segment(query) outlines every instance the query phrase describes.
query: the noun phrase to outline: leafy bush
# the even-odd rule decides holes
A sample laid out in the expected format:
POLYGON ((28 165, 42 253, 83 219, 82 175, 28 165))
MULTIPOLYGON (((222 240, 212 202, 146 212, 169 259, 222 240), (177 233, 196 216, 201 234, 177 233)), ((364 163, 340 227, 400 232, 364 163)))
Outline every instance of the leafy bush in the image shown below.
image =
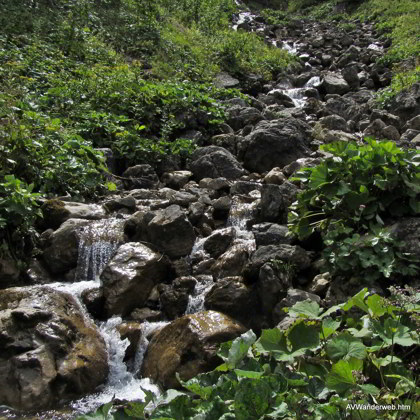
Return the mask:
POLYGON ((324 311, 316 302, 306 301, 295 304, 289 311, 293 323, 284 331, 278 329, 264 330, 259 340, 251 330, 232 341, 222 344, 218 355, 225 362, 213 371, 199 375, 187 381, 180 381, 185 391, 169 390, 157 398, 147 391, 147 400, 142 403, 131 403, 121 411, 112 413, 112 403, 102 407, 94 414, 83 416, 77 420, 100 419, 209 419, 255 420, 272 419, 340 420, 344 418, 359 420, 390 419, 413 419, 420 414, 420 406, 416 400, 419 390, 416 381, 418 371, 413 349, 420 344, 418 325, 420 313, 420 295, 412 290, 394 290, 393 300, 387 300, 364 289, 348 301, 324 311), (374 405, 391 405, 396 408, 376 411, 374 405), (362 411, 352 404, 364 405, 371 408, 362 411), (154 408, 146 407, 151 400, 154 408))
POLYGON ((399 251, 400 245, 391 239, 384 225, 392 218, 419 214, 420 173, 419 156, 416 151, 401 150, 393 142, 368 140, 366 145, 361 146, 355 143, 337 142, 322 146, 323 150, 333 155, 315 167, 301 169, 293 179, 301 181, 306 189, 298 195, 298 200, 291 206, 289 216, 289 228, 302 240, 317 232, 322 234, 325 247, 324 254, 327 261, 327 266, 333 273, 348 275, 362 275, 369 280, 390 276, 394 273, 413 275, 418 268, 415 264, 407 263, 410 258, 399 251))

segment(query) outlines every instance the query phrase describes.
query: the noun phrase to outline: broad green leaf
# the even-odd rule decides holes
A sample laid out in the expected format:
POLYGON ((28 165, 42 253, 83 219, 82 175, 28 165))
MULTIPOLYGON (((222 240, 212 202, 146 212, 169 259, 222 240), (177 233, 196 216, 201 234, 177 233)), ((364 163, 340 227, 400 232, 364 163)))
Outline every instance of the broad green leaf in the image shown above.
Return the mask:
POLYGON ((408 327, 402 324, 396 319, 391 318, 387 318, 383 324, 377 320, 372 320, 372 331, 380 337, 384 342, 386 346, 390 346, 394 344, 398 344, 402 346, 409 346, 417 344, 417 346, 420 342, 418 333, 412 330, 408 327))
POLYGON ((194 393, 198 395, 205 400, 211 395, 212 391, 215 387, 217 382, 220 375, 217 371, 212 371, 214 372, 210 372, 198 375, 195 377, 185 382, 180 379, 178 373, 177 376, 178 380, 179 380, 183 387, 194 393))
POLYGON ((358 293, 347 301, 342 307, 343 310, 346 311, 350 310, 353 306, 356 306, 363 310, 364 312, 369 313, 369 309, 367 305, 365 304, 364 299, 369 289, 365 288, 358 293))
POLYGON ((347 360, 351 358, 354 358, 362 360, 366 357, 366 348, 362 342, 358 339, 354 337, 347 333, 342 333, 328 342, 326 349, 327 354, 332 361, 337 361, 341 359, 347 360))
POLYGON ((264 374, 264 372, 249 371, 238 369, 234 369, 234 371, 238 377, 239 378, 243 378, 260 379, 264 374))
POLYGON ((320 308, 318 303, 314 301, 308 300, 298 302, 289 309, 289 313, 293 316, 293 315, 300 316, 305 318, 314 319, 319 319, 320 308))
POLYGON ((321 399, 325 398, 328 394, 330 392, 326 386, 324 381, 316 377, 313 377, 309 379, 308 390, 309 395, 316 399, 321 399))
POLYGON ((367 394, 368 394, 376 396, 380 394, 380 389, 379 389, 375 386, 372 384, 366 384, 362 385, 358 385, 358 386, 361 390, 367 394))
POLYGON ((289 414, 289 409, 287 403, 283 402, 280 403, 280 404, 275 407, 274 411, 271 412, 267 414, 265 414, 264 418, 273 419, 280 419, 284 417, 289 414))
POLYGON ((337 321, 329 317, 328 318, 324 318, 322 321, 321 328, 322 329, 321 333, 320 338, 325 339, 329 337, 332 334, 340 327, 341 323, 341 321, 337 321))
POLYGON ((351 367, 348 361, 342 360, 333 365, 331 371, 326 378, 326 384, 328 388, 335 391, 340 394, 344 393, 350 389, 354 388, 356 384, 355 378, 353 376, 351 367))
POLYGON ((272 389, 269 383, 265 378, 264 378, 254 380, 250 379, 244 379, 238 384, 235 396, 235 414, 237 420, 241 420, 258 419, 268 411, 270 406, 269 403, 272 393, 272 389))
POLYGON ((376 294, 370 296, 366 299, 366 303, 369 309, 369 314, 375 318, 380 317, 386 313, 387 309, 384 303, 384 301, 382 297, 376 294))
POLYGON ((327 182, 328 182, 328 167, 325 163, 321 163, 316 167, 312 169, 312 171, 309 183, 309 188, 314 189, 318 188, 327 182))
POLYGON ((311 349, 316 347, 320 345, 319 332, 320 328, 318 324, 314 324, 310 322, 301 322, 294 325, 291 330, 288 334, 288 339, 292 347, 292 352, 296 353, 297 351, 311 349))
POLYGON ((402 362, 403 361, 399 358, 395 356, 387 355, 386 357, 382 358, 378 358, 373 354, 372 353, 371 359, 372 363, 378 368, 388 366, 389 364, 402 362))
POLYGON ((256 340, 256 336, 252 330, 250 330, 239 337, 232 341, 231 347, 228 354, 227 361, 225 358, 225 361, 230 369, 234 369, 246 356, 250 347, 256 340))

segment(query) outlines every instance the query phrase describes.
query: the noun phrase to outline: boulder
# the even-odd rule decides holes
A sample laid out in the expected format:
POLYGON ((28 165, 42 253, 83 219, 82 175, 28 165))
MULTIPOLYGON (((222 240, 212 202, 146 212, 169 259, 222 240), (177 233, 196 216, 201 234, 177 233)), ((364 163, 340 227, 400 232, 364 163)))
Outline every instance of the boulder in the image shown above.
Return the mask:
POLYGON ((247 279, 254 281, 258 279, 260 269, 265 263, 277 260, 295 267, 298 271, 306 269, 311 265, 311 259, 308 253, 304 249, 297 245, 295 246, 287 244, 280 244, 278 245, 273 245, 261 246, 253 253, 247 266, 244 271, 244 274, 247 279))
POLYGON ((284 183, 287 179, 285 175, 283 173, 281 169, 281 168, 276 167, 272 169, 271 169, 264 178, 264 183, 269 184, 275 184, 280 185, 284 183))
POLYGON ((0 289, 18 285, 20 274, 20 270, 18 266, 17 261, 14 260, 9 253, 4 252, 3 255, 0 255, 0 289))
POLYGON ((108 371, 106 347, 94 324, 86 319, 73 297, 45 286, 34 286, 22 288, 11 288, 0 291, 0 403, 19 409, 28 410, 46 409, 64 401, 77 398, 94 391, 96 387, 105 381, 108 371))
POLYGON ((51 273, 56 275, 64 273, 77 266, 79 243, 80 239, 79 236, 80 230, 85 226, 89 224, 89 220, 79 219, 68 219, 53 233, 49 239, 50 244, 43 252, 42 257, 46 266, 51 273))
POLYGON ((229 277, 218 280, 210 290, 205 297, 205 308, 221 312, 243 322, 248 328, 250 323, 254 320, 259 311, 259 303, 258 296, 253 286, 248 286, 244 284, 241 277, 229 277))
POLYGON ((101 274, 105 310, 106 316, 118 315, 128 315, 134 308, 144 306, 150 293, 155 285, 166 279, 169 272, 170 265, 168 260, 160 254, 153 251, 143 244, 131 242, 122 245, 101 274))
POLYGON ((188 255, 191 251, 195 241, 196 237, 193 226, 190 223, 181 207, 177 205, 172 205, 164 209, 157 211, 155 217, 147 224, 146 231, 147 236, 150 242, 171 258, 176 258, 188 255))
POLYGON ((221 255, 228 249, 232 242, 235 235, 235 230, 231 227, 227 227, 229 228, 221 229, 216 231, 211 235, 204 240, 203 246, 204 250, 213 258, 217 258, 221 255))
POLYGON ((249 170, 260 173, 270 170, 275 167, 282 167, 299 158, 305 156, 308 152, 308 148, 311 138, 311 129, 309 125, 302 121, 292 117, 271 121, 264 121, 258 124, 253 132, 246 136, 239 146, 240 151, 238 156, 244 161, 244 167, 249 170))
POLYGON ((239 130, 248 125, 253 125, 262 120, 263 118, 260 111, 258 109, 251 107, 245 107, 245 108, 238 106, 234 106, 228 110, 228 119, 227 121, 230 127, 231 127, 235 130, 239 130))
POLYGON ((219 257, 217 261, 212 267, 212 272, 215 277, 218 278, 241 275, 243 269, 248 262, 249 254, 249 249, 247 245, 242 243, 235 244, 219 257))
POLYGON ((420 217, 410 217, 399 220, 398 222, 391 226, 391 232, 394 237, 398 240, 404 243, 401 248, 403 252, 410 253, 415 259, 420 260, 420 217))
POLYGON ((281 225, 273 223, 261 223, 259 224, 253 225, 252 229, 255 239, 257 248, 258 247, 266 245, 289 244, 291 243, 291 237, 287 234, 289 234, 289 230, 286 225, 281 225))
POLYGON ((191 157, 190 168, 196 179, 224 177, 228 179, 237 179, 246 173, 234 156, 224 148, 216 146, 207 146, 196 150, 191 157))
POLYGON ((266 222, 272 222, 287 223, 287 219, 288 207, 296 200, 298 189, 295 185, 287 181, 281 185, 269 184, 264 184, 261 191, 260 214, 261 221, 266 222))
POLYGON ((190 171, 181 170, 179 171, 166 172, 162 175, 161 179, 164 184, 168 187, 173 189, 178 190, 188 183, 188 182, 193 175, 190 171))
POLYGON ((142 164, 127 168, 122 175, 124 179, 123 181, 125 189, 131 190, 138 188, 156 188, 159 184, 159 179, 155 171, 150 164, 142 164))
POLYGON ((324 74, 323 80, 320 87, 324 91, 328 94, 335 94, 342 95, 346 93, 350 90, 350 87, 344 78, 339 74, 331 72, 328 72, 324 74))
POLYGON ((412 119, 420 114, 420 83, 415 83, 409 88, 404 90, 399 93, 390 101, 387 108, 393 111, 391 112, 401 118, 401 120, 406 121, 412 119))
POLYGON ((148 347, 142 368, 142 376, 150 378, 165 388, 180 388, 181 386, 176 377, 176 372, 185 381, 199 374, 213 369, 220 364, 220 360, 216 354, 221 343, 235 338, 247 330, 244 326, 228 316, 215 311, 206 311, 190 315, 186 315, 172 322, 154 335, 148 347))

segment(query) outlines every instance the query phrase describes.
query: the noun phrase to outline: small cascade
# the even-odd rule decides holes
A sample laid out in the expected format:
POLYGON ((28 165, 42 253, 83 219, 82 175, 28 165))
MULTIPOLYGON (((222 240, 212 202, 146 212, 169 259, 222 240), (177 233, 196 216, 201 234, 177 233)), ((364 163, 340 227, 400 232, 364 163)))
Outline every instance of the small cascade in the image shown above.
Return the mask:
POLYGON ((126 339, 122 340, 117 328, 123 320, 119 317, 112 317, 100 325, 99 330, 106 343, 108 353, 109 373, 107 381, 101 392, 85 397, 72 403, 71 406, 74 411, 81 413, 85 413, 93 410, 99 406, 108 402, 116 398, 122 400, 132 401, 144 399, 145 395, 141 388, 146 389, 151 391, 158 396, 159 388, 151 383, 148 378, 140 379, 135 377, 142 364, 138 365, 136 371, 130 372, 124 362, 125 352, 130 342, 126 339))
POLYGON ((193 293, 189 297, 187 308, 184 314, 193 314, 204 310, 204 303, 206 295, 214 284, 213 277, 210 275, 204 275, 197 278, 197 282, 193 293))
POLYGON ((76 281, 80 280, 84 281, 97 279, 122 242, 123 238, 123 229, 124 219, 118 219, 112 218, 93 222, 84 228, 80 233, 78 260, 76 275, 76 281))
POLYGON ((137 374, 140 370, 149 344, 149 340, 154 333, 158 330, 164 327, 170 323, 166 321, 154 322, 150 322, 146 321, 141 324, 141 336, 138 344, 137 349, 134 360, 132 370, 134 374, 137 374))
POLYGON ((297 54, 299 45, 297 42, 288 41, 284 41, 282 44, 282 49, 286 50, 287 51, 291 54, 297 54))
POLYGON ((314 76, 308 80, 302 88, 296 88, 290 87, 283 83, 283 86, 279 86, 280 88, 273 89, 268 93, 271 94, 277 92, 283 93, 291 98, 296 108, 300 108, 305 105, 306 101, 305 89, 316 87, 321 83, 320 77, 314 76))

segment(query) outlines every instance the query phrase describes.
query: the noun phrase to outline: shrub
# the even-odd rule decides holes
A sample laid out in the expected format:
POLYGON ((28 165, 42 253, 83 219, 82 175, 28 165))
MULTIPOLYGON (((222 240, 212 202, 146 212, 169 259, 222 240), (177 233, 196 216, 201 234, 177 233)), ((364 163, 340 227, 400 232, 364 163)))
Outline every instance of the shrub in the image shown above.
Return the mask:
POLYGON ((322 146, 323 150, 333 155, 315 167, 301 169, 293 179, 301 181, 306 189, 298 195, 298 200, 291 206, 289 216, 289 227, 301 240, 318 231, 323 236, 327 266, 334 274, 355 275, 363 275, 369 280, 390 276, 395 273, 412 276, 418 268, 415 264, 407 263, 408 257, 399 251, 400 245, 391 239, 385 227, 387 222, 393 218, 419 214, 420 173, 419 156, 416 151, 401 150, 393 142, 383 141, 367 140, 367 144, 361 146, 355 143, 337 142, 322 146))

